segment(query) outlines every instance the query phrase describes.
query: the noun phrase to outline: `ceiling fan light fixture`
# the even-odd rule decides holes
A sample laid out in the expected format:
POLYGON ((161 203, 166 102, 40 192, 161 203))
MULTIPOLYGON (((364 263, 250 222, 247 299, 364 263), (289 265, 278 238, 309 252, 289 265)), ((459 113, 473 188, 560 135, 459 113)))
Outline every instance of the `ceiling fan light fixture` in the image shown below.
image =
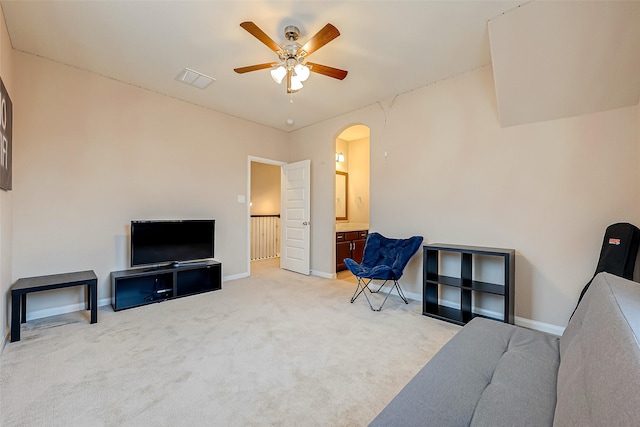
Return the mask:
POLYGON ((303 82, 307 80, 310 74, 310 70, 309 69, 306 65, 299 63, 294 67, 294 69, 295 73, 300 82, 303 82))
POLYGON ((277 84, 281 84, 282 80, 283 80, 287 73, 287 72, 284 66, 280 65, 275 68, 273 68, 270 72, 271 76, 273 79, 277 84))
POLYGON ((299 78, 295 75, 292 75, 291 78, 291 83, 290 88, 292 91, 296 91, 302 89, 303 87, 303 85, 299 78))

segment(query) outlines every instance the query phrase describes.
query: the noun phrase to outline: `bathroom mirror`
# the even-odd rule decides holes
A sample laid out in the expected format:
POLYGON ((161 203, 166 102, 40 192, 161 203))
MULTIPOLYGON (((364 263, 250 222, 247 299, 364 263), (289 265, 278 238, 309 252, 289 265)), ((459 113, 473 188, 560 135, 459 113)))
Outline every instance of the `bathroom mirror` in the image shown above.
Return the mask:
POLYGON ((348 172, 336 171, 336 201, 335 205, 336 215, 336 220, 348 220, 347 199, 348 177, 348 172))

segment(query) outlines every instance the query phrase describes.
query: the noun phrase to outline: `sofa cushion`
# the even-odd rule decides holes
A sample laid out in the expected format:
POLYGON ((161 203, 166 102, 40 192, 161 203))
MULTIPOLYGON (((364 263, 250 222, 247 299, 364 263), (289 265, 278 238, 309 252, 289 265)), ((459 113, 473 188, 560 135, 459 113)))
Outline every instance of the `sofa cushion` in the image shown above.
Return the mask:
POLYGON ((595 278, 569 323, 560 341, 561 363, 558 374, 558 389, 554 425, 563 426, 637 425, 640 421, 640 348, 638 342, 640 327, 640 284, 606 273, 600 273, 595 278))
POLYGON ((559 360, 558 353, 558 337, 482 318, 475 318, 464 327, 433 357, 372 422, 371 426, 478 426, 551 425, 556 397, 556 378, 559 360))

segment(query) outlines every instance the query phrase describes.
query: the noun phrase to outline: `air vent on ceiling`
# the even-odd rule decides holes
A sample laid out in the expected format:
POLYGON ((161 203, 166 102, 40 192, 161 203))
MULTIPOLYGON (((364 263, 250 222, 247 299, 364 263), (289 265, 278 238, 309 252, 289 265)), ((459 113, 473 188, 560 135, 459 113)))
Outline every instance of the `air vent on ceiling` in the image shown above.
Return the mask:
POLYGON ((196 87, 200 89, 204 89, 214 81, 215 79, 206 75, 193 70, 188 68, 184 68, 176 77, 176 80, 192 86, 196 87))

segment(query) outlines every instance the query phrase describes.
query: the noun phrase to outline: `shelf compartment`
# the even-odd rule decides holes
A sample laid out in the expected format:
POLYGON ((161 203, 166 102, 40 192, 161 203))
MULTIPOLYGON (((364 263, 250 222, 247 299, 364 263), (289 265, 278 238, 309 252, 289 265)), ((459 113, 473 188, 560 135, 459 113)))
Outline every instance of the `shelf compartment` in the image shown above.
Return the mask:
POLYGON ((143 276, 124 278, 119 280, 117 290, 114 301, 114 310, 118 310, 135 307, 168 299, 174 296, 173 281, 173 273, 165 273, 152 276, 143 276))
POLYGON ((472 281, 464 280, 458 277, 438 275, 435 279, 431 276, 426 279, 426 282, 430 284, 438 284, 446 286, 494 294, 499 295, 505 295, 505 286, 503 285, 473 280, 472 281))
POLYGON ((441 305, 428 303, 423 308, 423 315, 446 321, 460 325, 464 325, 473 318, 473 314, 462 310, 441 305))
POLYGON ((219 276, 219 266, 210 266, 205 268, 192 269, 179 271, 177 273, 177 296, 183 296, 192 295, 220 289, 220 283, 217 279, 219 276))
POLYGON ((503 319, 471 312, 466 312, 460 309, 445 306, 437 304, 428 304, 423 309, 423 315, 445 321, 463 326, 475 317, 481 317, 502 322, 503 319))

